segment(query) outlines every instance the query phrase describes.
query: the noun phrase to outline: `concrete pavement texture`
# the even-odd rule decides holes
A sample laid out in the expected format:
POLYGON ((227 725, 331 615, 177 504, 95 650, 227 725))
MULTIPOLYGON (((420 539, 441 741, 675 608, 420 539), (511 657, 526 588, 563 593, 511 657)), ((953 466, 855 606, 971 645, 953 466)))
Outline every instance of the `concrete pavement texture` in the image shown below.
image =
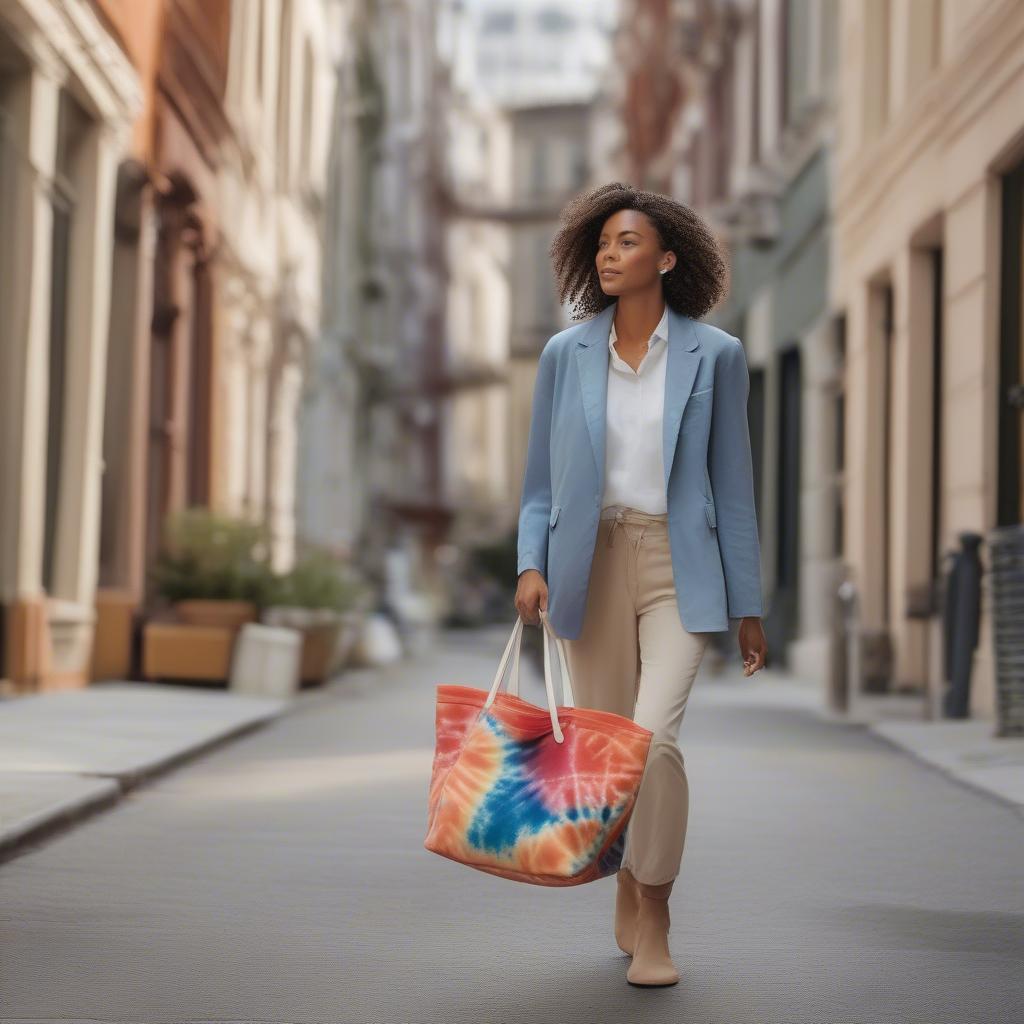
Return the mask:
MULTIPOLYGON (((772 701, 771 687, 732 673, 698 676, 680 735, 690 783, 691 811, 682 871, 673 893, 670 942, 682 981, 669 989, 636 989, 624 981, 628 963, 611 934, 615 879, 563 890, 529 886, 474 871, 425 851, 426 795, 432 754, 434 686, 443 682, 488 687, 508 632, 504 629, 446 633, 415 661, 342 675, 319 700, 151 781, 103 813, 0 866, 4 954, 0 963, 0 1019, 6 1022, 292 1022, 533 1024, 688 1021, 733 1024, 1015 1022, 1024 1011, 1024 822, 1009 805, 953 782, 862 727, 827 721, 797 700, 772 701)), ((531 663, 524 658, 524 696, 539 701, 542 690, 531 663)))
POLYGON ((118 799, 123 792, 141 780, 244 730, 250 729, 281 713, 291 702, 194 687, 126 682, 94 684, 83 689, 54 692, 0 702, 0 855, 6 855, 31 838, 118 799))
POLYGON ((931 721, 879 721, 871 724, 871 730, 927 763, 969 785, 999 797, 1015 807, 1018 813, 1024 816, 1024 737, 996 737, 992 721, 967 719, 931 721))

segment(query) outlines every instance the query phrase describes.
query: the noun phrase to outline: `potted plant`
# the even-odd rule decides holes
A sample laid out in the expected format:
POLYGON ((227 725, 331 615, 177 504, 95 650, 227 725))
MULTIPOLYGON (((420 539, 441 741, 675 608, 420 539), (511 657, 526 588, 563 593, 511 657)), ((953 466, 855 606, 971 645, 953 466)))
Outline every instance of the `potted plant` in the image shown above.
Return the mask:
POLYGON ((306 683, 323 681, 341 667, 358 638, 363 617, 370 598, 370 588, 350 564, 333 557, 328 552, 309 549, 288 573, 276 577, 268 607, 264 609, 261 619, 265 624, 297 628, 303 635, 301 681, 306 683))
POLYGON ((188 624, 237 628, 246 622, 256 621, 261 607, 266 603, 272 591, 274 579, 267 560, 268 545, 265 527, 196 506, 171 516, 166 525, 164 543, 150 573, 155 592, 171 603, 179 619, 188 624))

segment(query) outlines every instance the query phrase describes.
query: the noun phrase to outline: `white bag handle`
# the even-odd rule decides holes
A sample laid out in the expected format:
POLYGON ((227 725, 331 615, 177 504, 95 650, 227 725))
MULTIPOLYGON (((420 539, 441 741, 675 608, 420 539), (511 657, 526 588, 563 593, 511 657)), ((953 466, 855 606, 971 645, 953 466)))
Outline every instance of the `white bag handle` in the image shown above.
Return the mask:
MULTIPOLYGON (((551 625, 546 611, 541 610, 539 614, 544 627, 554 641, 559 658, 560 668, 560 679, 562 683, 562 689, 563 707, 575 707, 575 702, 568 665, 568 660, 563 638, 558 636, 551 625)), ((549 650, 545 642, 545 653, 549 650)))
MULTIPOLYGON (((554 737, 558 743, 563 742, 564 735, 558 721, 551 670, 550 655, 547 634, 554 640, 559 657, 564 706, 575 707, 574 699, 563 640, 555 634, 545 611, 540 610, 540 620, 545 633, 543 642, 544 648, 544 664, 545 688, 554 737)), ((498 691, 514 645, 515 647, 515 662, 508 692, 518 695, 519 663, 523 624, 521 614, 517 619, 503 653, 482 711, 486 711, 493 703, 498 691)))

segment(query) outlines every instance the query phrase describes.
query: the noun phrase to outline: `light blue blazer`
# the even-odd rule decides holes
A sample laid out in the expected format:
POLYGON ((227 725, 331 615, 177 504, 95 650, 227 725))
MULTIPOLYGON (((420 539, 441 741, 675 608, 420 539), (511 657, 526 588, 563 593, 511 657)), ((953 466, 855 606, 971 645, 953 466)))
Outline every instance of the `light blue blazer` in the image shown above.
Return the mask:
MULTIPOLYGON (((725 631, 731 618, 763 615, 759 540, 755 509, 750 442, 746 410, 749 382, 744 350, 738 339, 713 326, 670 310, 663 426, 663 455, 672 568, 681 622, 689 632, 725 631)), ((605 442, 609 333, 617 303, 613 302, 594 317, 552 335, 541 352, 533 395, 531 421, 518 526, 518 573, 537 568, 548 586, 548 619, 559 637, 577 639, 582 628, 604 490, 605 442)))

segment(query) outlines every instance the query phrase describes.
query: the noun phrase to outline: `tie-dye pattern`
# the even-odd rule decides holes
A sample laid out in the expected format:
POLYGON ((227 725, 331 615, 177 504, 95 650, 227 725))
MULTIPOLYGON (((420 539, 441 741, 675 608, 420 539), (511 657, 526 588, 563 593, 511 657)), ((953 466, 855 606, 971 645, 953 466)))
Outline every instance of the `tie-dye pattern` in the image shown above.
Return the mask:
POLYGON ((499 693, 489 709, 482 711, 488 693, 474 688, 452 685, 437 686, 436 743, 428 800, 427 849, 492 874, 541 885, 566 886, 595 880, 619 870, 626 830, 649 750, 653 733, 622 716, 592 709, 564 707, 557 710, 565 742, 556 743, 548 711, 507 693, 499 693))

